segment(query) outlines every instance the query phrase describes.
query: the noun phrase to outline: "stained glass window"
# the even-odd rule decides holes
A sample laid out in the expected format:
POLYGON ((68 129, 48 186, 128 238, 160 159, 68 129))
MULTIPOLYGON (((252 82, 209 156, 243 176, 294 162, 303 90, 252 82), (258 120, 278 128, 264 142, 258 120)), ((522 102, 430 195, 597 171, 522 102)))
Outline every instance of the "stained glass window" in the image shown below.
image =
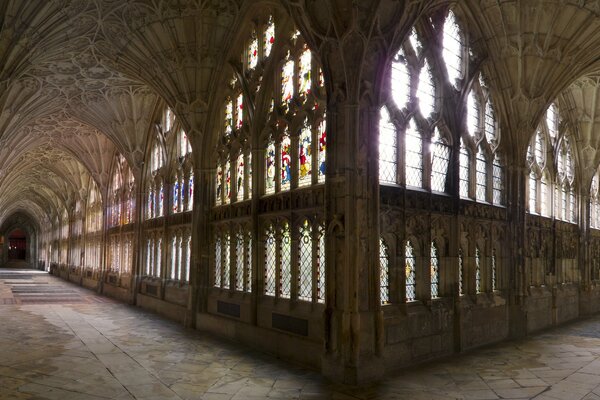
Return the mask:
POLYGON ((305 99, 306 95, 310 94, 311 88, 311 82, 312 60, 311 52, 306 44, 305 44, 302 52, 299 59, 298 68, 298 92, 301 97, 305 99))
POLYGON ((326 165, 326 121, 324 120, 320 122, 318 130, 319 151, 318 168, 318 182, 321 183, 325 181, 326 165))
POLYGON ((304 220, 300 228, 299 252, 298 291, 298 298, 304 300, 312 301, 312 286, 313 256, 312 231, 312 227, 308 220, 304 220))
POLYGON ((289 298, 291 289, 291 241, 289 224, 287 222, 283 224, 281 232, 281 242, 280 253, 281 257, 280 264, 280 280, 279 284, 280 290, 280 296, 284 298, 289 298))
POLYGON ((233 101, 229 98, 227 98, 225 106, 225 112, 224 131, 226 136, 230 135, 233 129, 233 101))
POLYGON ((438 251, 434 241, 431 244, 430 260, 431 266, 430 264, 431 284, 431 297, 435 298, 439 297, 439 276, 440 278, 439 269, 439 264, 438 251))
POLYGON ((282 68, 281 75, 281 101, 282 105, 287 106, 291 101, 294 95, 294 61, 290 57, 289 50, 282 68))
POLYGON ((192 171, 189 172, 188 187, 188 194, 187 209, 189 211, 193 209, 193 204, 194 200, 193 196, 194 190, 194 175, 192 171))
POLYGON ((265 58, 269 57, 270 53, 271 53, 272 47, 275 41, 275 26, 272 15, 270 16, 264 32, 263 39, 263 50, 265 58))
POLYGON ((291 180, 291 167, 290 138, 287 133, 281 140, 281 190, 286 190, 290 188, 291 180))
POLYGON ((236 106, 237 104, 236 121, 236 129, 241 129, 243 125, 243 106, 244 108, 243 101, 243 95, 241 92, 237 97, 236 106))
POLYGON ((172 200, 172 209, 175 214, 179 211, 179 196, 180 192, 179 185, 179 179, 176 175, 175 177, 175 181, 173 185, 172 200))
POLYGON ((265 159, 265 167, 266 173, 265 186, 265 190, 266 194, 274 193, 275 189, 276 167, 275 160, 275 145, 272 140, 268 145, 266 150, 265 159))
POLYGON ((248 69, 252 70, 257 66, 258 62, 258 38, 255 30, 252 31, 250 38, 250 42, 248 46, 247 53, 247 65, 248 69))
POLYGON ((312 147, 311 143, 312 139, 312 132, 307 118, 304 122, 299 139, 299 186, 303 186, 311 184, 312 173, 311 169, 312 161, 312 147))
POLYGON ((406 301, 412 301, 416 300, 416 260, 413 247, 410 241, 407 241, 405 248, 405 275, 406 301))
POLYGON ((380 296, 381 304, 387 304, 390 302, 389 283, 389 270, 388 249, 386 244, 384 240, 380 237, 379 246, 379 253, 380 275, 380 296))
POLYGON ((277 273, 276 258, 276 245, 275 234, 273 226, 269 226, 266 232, 265 249, 265 279, 264 277, 265 284, 264 291, 266 295, 275 296, 276 288, 276 277, 277 273))
POLYGON ((244 199, 244 154, 240 153, 237 159, 236 183, 237 196, 237 200, 240 201, 244 199))
POLYGON ((160 184, 159 190, 158 209, 157 213, 158 217, 162 217, 163 216, 164 208, 164 187, 162 181, 160 184))
POLYGON ((231 199, 231 163, 228 159, 225 164, 224 177, 224 202, 225 204, 229 204, 231 199))
POLYGON ((397 139, 395 127, 390 118, 387 108, 382 107, 380 111, 379 132, 379 181, 385 183, 396 183, 397 157, 397 139))

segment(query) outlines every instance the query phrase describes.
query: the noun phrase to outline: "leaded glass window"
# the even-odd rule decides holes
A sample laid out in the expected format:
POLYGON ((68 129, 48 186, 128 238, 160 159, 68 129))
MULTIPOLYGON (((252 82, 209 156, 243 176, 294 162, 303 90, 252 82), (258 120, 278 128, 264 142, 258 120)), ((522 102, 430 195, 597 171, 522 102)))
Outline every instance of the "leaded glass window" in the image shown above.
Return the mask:
POLYGON ((386 244, 383 238, 380 238, 379 245, 379 253, 380 275, 380 294, 381 304, 387 304, 390 302, 389 271, 389 266, 388 249, 386 244))
POLYGON ((405 291, 406 301, 416 301, 416 259, 411 241, 407 241, 405 247, 405 291))
POLYGON ((422 139, 420 134, 415 127, 414 123, 411 119, 407 128, 406 133, 406 186, 422 187, 423 182, 422 177, 423 164, 422 163, 423 156, 422 139))
POLYGON ((459 80, 462 76, 462 55, 463 49, 461 32, 453 12, 450 11, 444 23, 443 36, 443 49, 442 54, 445 62, 449 80, 451 84, 457 87, 459 80))
POLYGON ((379 139, 379 177, 381 182, 390 183, 396 183, 397 157, 397 140, 396 131, 394 126, 390 119, 389 113, 385 107, 380 110, 381 111, 379 139))
POLYGON ((431 242, 430 263, 430 269, 431 297, 435 298, 439 297, 439 291, 440 275, 439 264, 438 251, 435 242, 431 242))
POLYGON ((445 192, 446 188, 446 178, 449 165, 450 152, 450 148, 443 140, 437 127, 434 132, 432 143, 431 182, 431 191, 445 192))
POLYGON ((264 277, 265 284, 264 291, 266 295, 275 296, 276 290, 276 277, 277 273, 276 256, 276 247, 275 232, 272 225, 268 227, 266 232, 265 245, 265 279, 264 277))
POLYGON ((289 298, 291 293, 291 241, 289 224, 287 222, 282 225, 280 248, 280 262, 279 293, 282 298, 289 298))
POLYGON ((318 240, 317 252, 318 252, 317 260, 318 264, 317 273, 317 292, 316 296, 318 302, 325 303, 325 291, 326 273, 325 268, 326 264, 325 251, 325 228, 324 224, 319 225, 318 240))
POLYGON ((461 140, 461 145, 459 159, 459 192, 461 197, 465 198, 469 198, 469 179, 470 171, 469 173, 470 165, 470 159, 468 151, 464 145, 461 140))
POLYGON ((312 231, 312 227, 308 220, 304 220, 300 228, 299 247, 298 298, 302 300, 312 300, 313 284, 312 274, 313 268, 313 252, 312 231))
POLYGON ((482 292, 481 271, 481 257, 479 247, 476 247, 475 256, 475 275, 476 293, 478 293, 482 292))

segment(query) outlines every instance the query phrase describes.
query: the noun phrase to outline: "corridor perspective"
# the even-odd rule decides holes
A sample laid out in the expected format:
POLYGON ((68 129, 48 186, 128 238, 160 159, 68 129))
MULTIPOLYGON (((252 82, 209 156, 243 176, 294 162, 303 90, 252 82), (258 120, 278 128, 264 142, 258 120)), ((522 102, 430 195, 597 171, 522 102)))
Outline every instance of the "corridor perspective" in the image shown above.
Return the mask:
POLYGON ((79 391, 104 386, 88 395, 129 396, 228 398, 310 396, 394 398, 468 397, 595 397, 596 329, 600 311, 600 0, 0 0, 0 268, 4 268, 2 339, 8 390, 37 397, 36 390, 65 385, 79 391))
POLYGON ((600 317, 594 317, 525 339, 487 347, 468 354, 391 374, 380 382, 356 387, 331 383, 317 373, 198 331, 192 330, 136 307, 119 303, 40 271, 0 269, 0 399, 54 399, 58 400, 139 399, 257 400, 261 399, 354 400, 521 399, 600 399, 600 317))

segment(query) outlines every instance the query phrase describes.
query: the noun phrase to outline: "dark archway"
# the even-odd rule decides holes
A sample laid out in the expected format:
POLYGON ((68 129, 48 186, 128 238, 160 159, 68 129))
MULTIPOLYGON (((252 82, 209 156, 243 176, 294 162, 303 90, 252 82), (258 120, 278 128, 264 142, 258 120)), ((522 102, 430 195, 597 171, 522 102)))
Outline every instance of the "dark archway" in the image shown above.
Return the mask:
POLYGON ((36 265, 38 240, 37 235, 39 228, 32 218, 28 214, 21 212, 16 212, 3 221, 0 227, 0 267, 35 268, 36 265))
POLYGON ((16 261, 20 260, 24 261, 26 260, 27 238, 26 232, 18 228, 9 233, 8 238, 8 252, 7 257, 8 261, 16 261))

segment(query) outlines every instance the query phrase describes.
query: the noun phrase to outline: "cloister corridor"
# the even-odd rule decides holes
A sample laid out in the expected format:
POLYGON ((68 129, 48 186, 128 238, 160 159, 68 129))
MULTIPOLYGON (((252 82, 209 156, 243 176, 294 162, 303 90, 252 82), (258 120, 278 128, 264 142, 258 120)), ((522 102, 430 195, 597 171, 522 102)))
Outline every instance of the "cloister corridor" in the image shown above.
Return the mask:
POLYGON ((406 370, 389 373, 382 381, 362 388, 330 383, 316 372, 282 362, 270 356, 198 331, 185 329, 180 325, 136 307, 120 303, 40 271, 1 269, 0 277, 0 399, 201 399, 205 400, 314 399, 348 400, 363 399, 600 399, 600 316, 595 316, 516 341, 499 344, 406 370))

